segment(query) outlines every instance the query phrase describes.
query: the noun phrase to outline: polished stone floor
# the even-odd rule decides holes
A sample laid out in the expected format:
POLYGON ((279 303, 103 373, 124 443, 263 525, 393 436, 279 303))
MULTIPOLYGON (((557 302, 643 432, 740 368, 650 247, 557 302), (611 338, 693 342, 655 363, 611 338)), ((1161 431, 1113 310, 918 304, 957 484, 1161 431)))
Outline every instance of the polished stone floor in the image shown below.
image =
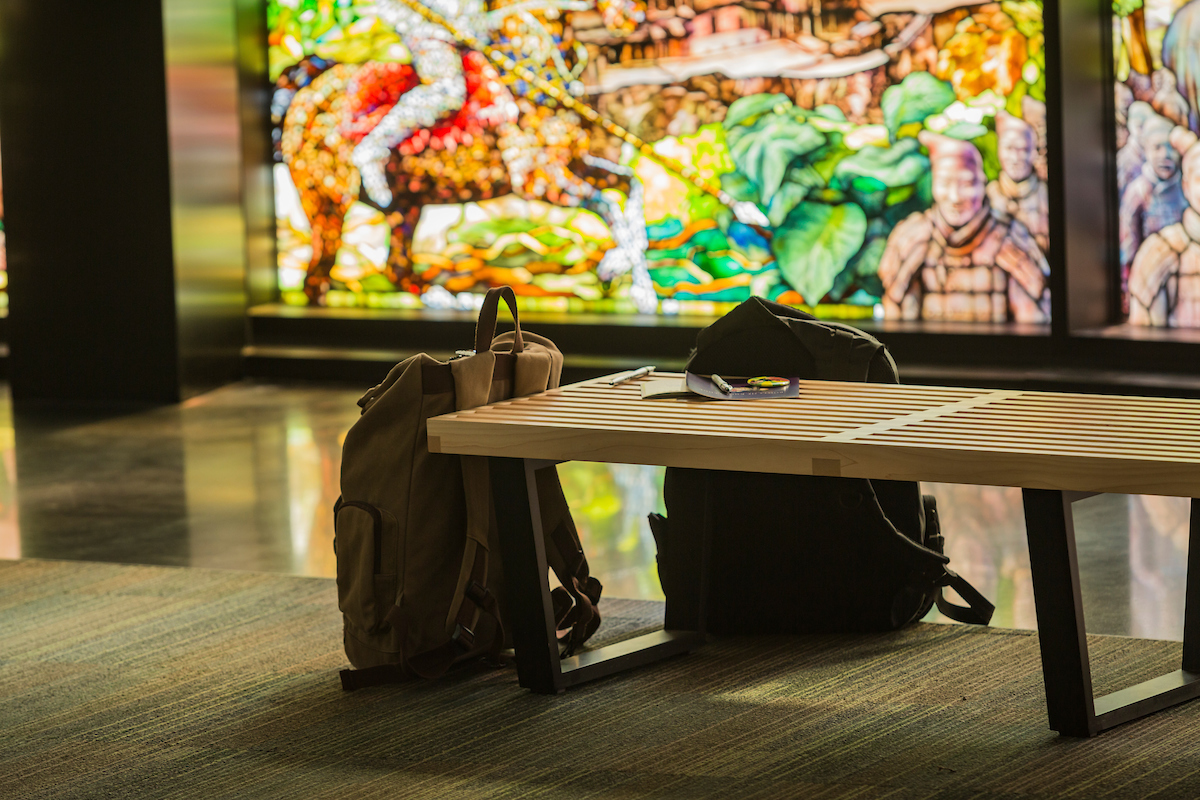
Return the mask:
MULTIPOLYGON (((333 576, 332 505, 338 494, 340 447, 346 431, 358 416, 358 388, 243 383, 200 396, 178 406, 108 417, 13 413, 5 391, 0 398, 0 558, 53 558, 250 570, 318 576, 333 576)), ((1110 495, 1089 499, 1076 505, 1078 543, 1088 628, 1090 632, 1181 639, 1188 514, 1187 500, 1110 495)), ((593 568, 612 597, 660 598, 654 545, 645 521, 646 513, 660 507, 662 471, 656 468, 576 463, 559 468, 593 568)), ((952 565, 997 603, 996 626, 1036 628, 1019 489, 928 484, 924 488, 938 497, 952 565)))

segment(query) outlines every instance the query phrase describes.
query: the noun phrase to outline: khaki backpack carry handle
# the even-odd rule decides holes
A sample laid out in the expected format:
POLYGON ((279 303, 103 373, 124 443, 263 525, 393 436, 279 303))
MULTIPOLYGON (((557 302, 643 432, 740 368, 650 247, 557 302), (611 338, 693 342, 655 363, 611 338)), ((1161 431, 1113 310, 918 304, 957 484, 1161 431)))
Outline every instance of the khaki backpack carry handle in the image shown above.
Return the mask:
POLYGON ((521 353, 524 345, 519 320, 515 294, 511 286, 489 288, 484 300, 478 317, 475 340, 475 353, 489 351, 494 338, 497 321, 499 300, 503 298, 511 312, 514 324, 514 334, 512 350, 513 355, 521 353))

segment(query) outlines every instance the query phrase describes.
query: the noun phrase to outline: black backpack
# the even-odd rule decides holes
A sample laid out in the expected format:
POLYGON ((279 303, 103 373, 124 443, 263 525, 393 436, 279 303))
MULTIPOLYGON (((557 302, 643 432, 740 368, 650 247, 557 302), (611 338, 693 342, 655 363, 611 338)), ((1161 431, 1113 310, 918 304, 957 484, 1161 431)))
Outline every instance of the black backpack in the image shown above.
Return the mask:
MULTIPOLYGON (((694 629, 693 613, 671 598, 683 598, 696 577, 688 573, 689 549, 698 548, 709 486, 713 531, 708 571, 707 630, 716 633, 780 633, 892 630, 921 619, 935 603, 944 615, 961 622, 988 624, 994 608, 978 591, 948 568, 933 496, 922 496, 916 482, 667 468, 664 488, 667 516, 651 515, 650 523, 658 548, 658 568, 665 597, 667 629, 694 629), (941 596, 943 587, 951 586, 969 605, 955 606, 941 596)), ((746 377, 773 375, 807 379, 899 383, 895 363, 880 341, 850 326, 824 321, 787 306, 751 298, 699 333, 687 370, 698 374, 746 377)))

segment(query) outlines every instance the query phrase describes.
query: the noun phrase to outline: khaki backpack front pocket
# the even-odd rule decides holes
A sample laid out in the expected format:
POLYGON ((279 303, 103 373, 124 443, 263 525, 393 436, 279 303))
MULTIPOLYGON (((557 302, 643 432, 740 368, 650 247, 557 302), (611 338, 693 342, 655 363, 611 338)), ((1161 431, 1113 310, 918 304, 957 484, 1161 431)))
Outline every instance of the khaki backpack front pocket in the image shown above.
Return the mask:
POLYGON ((349 623, 368 634, 380 634, 388 625, 386 617, 396 598, 398 565, 396 555, 399 524, 390 512, 361 501, 341 501, 335 511, 335 544, 337 559, 337 579, 339 607, 349 623))

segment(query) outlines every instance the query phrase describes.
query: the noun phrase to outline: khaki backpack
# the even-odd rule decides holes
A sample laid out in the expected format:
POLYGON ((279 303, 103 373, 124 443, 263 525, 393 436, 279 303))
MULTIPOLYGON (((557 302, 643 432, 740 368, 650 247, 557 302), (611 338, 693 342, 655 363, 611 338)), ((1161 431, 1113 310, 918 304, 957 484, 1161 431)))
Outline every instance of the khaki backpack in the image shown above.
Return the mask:
MULTIPOLYGON (((354 669, 340 672, 345 690, 413 678, 438 676, 455 663, 487 654, 496 658, 505 647, 504 590, 487 458, 428 452, 426 421, 432 417, 558 387, 563 355, 550 340, 520 330, 513 289, 504 287, 488 291, 477 322, 474 352, 444 363, 422 353, 403 361, 358 401, 363 413, 346 435, 342 457, 340 495, 334 510, 339 606, 343 614, 345 651, 354 669), (494 338, 499 299, 504 298, 512 313, 515 330, 494 338)), ((547 559, 562 586, 551 592, 560 639, 571 653, 599 626, 600 583, 591 576, 555 470, 539 471, 539 493, 547 559)))

